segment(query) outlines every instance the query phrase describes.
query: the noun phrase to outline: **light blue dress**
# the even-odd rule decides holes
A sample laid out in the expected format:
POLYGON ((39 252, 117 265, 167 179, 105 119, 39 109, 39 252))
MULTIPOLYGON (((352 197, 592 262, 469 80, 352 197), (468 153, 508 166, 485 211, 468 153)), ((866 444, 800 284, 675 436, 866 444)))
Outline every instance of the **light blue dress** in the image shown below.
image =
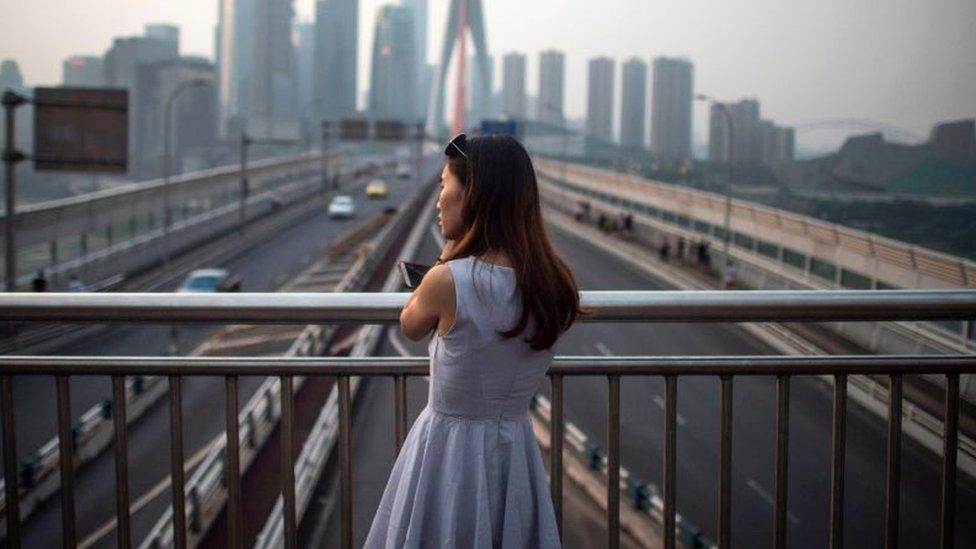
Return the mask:
MULTIPOLYGON (((524 335, 506 339, 496 332, 513 328, 521 311, 514 270, 469 258, 448 261, 454 281, 457 305, 455 322, 443 336, 433 335, 429 347, 431 366, 429 401, 412 427, 396 461, 366 541, 366 548, 440 547, 483 548, 537 548, 560 547, 545 468, 527 411, 532 397, 543 381, 554 354, 550 350, 534 352, 524 340, 524 335)), ((531 320, 525 334, 535 333, 531 320)))

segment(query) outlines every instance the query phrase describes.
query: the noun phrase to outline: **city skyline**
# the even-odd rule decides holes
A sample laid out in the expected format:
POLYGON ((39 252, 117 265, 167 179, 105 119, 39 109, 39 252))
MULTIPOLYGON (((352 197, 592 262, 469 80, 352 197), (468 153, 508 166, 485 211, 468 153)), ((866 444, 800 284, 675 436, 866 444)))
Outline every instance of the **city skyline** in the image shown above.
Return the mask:
MULTIPOLYGON (((801 4, 784 11, 760 0, 729 6, 712 3, 701 6, 677 6, 665 1, 648 6, 633 2, 620 2, 616 10, 596 10, 582 1, 568 0, 564 9, 553 11, 550 0, 522 4, 507 0, 494 0, 485 11, 489 52, 496 57, 511 50, 527 55, 527 92, 538 95, 538 54, 547 48, 566 51, 566 114, 574 120, 586 115, 586 59, 603 54, 620 62, 635 55, 646 62, 658 56, 686 57, 696 65, 696 90, 729 102, 757 96, 770 118, 789 125, 835 118, 863 118, 897 126, 924 138, 934 122, 975 116, 976 108, 968 98, 976 95, 976 67, 970 60, 976 56, 976 39, 969 30, 976 24, 976 4, 956 0, 935 10, 876 8, 834 1, 801 4), (832 82, 846 82, 842 89, 831 86, 832 82), (539 24, 552 21, 555 13, 560 24, 539 24), (565 28, 575 29, 572 37, 565 35, 565 28), (829 19, 831 25, 816 24, 829 19)), ((146 23, 169 22, 181 27, 181 54, 214 57, 212 44, 218 6, 186 2, 163 6, 143 0, 91 2, 79 5, 40 0, 25 5, 3 0, 4 21, 19 21, 17 26, 0 25, 0 57, 17 60, 29 85, 58 84, 63 61, 73 55, 100 55, 106 51, 113 37, 139 34, 146 23), (38 46, 28 39, 42 24, 72 24, 77 30, 77 19, 87 23, 79 32, 59 33, 38 46)), ((358 81, 367 83, 372 26, 380 0, 360 1, 358 81)), ((447 1, 432 0, 428 10, 428 58, 432 60, 445 23, 447 1)), ((708 140, 708 105, 695 105, 694 132, 696 144, 708 140)), ((298 21, 313 20, 314 1, 295 0, 298 21)), ((799 133, 798 141, 812 141, 824 132, 799 133)), ((496 65, 495 83, 501 82, 496 65)))

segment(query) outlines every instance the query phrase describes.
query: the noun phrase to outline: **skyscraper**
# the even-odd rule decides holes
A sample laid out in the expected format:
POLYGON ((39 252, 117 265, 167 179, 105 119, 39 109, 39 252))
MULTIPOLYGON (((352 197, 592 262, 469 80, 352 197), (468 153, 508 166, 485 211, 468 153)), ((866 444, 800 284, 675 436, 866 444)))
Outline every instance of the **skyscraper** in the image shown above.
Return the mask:
POLYGON ((428 0, 401 0, 401 5, 411 10, 414 23, 413 25, 415 41, 415 55, 417 64, 416 79, 417 85, 418 113, 425 115, 426 111, 428 90, 429 85, 427 75, 427 34, 428 0))
POLYGON ((587 115, 586 130, 588 135, 607 141, 613 141, 612 128, 614 89, 614 74, 615 64, 612 59, 605 57, 597 57, 589 61, 588 80, 587 115))
POLYGON ((516 52, 512 52, 503 57, 502 107, 502 116, 511 119, 523 119, 526 115, 526 56, 516 52))
POLYGON ((562 52, 551 50, 540 53, 539 78, 539 92, 538 96, 539 106, 539 121, 555 125, 562 125, 564 120, 564 71, 565 57, 562 52))
POLYGON ((301 120, 307 124, 312 122, 314 117, 313 100, 313 80, 315 29, 314 23, 298 23, 296 27, 297 42, 295 50, 296 64, 296 78, 297 86, 296 90, 297 100, 296 110, 301 120))
POLYGON ((620 141, 622 146, 641 150, 645 145, 645 126, 647 95, 647 67, 646 63, 637 58, 632 58, 622 65, 622 93, 620 117, 620 141))
POLYGON ((170 43, 175 50, 179 52, 180 32, 178 26, 170 24, 147 24, 144 28, 144 33, 146 37, 170 43))
MULTIPOLYGON (((744 99, 728 105, 732 121, 732 127, 733 163, 757 163, 764 160, 764 128, 760 116, 760 106, 758 101, 754 99, 744 99)), ((710 114, 709 155, 709 160, 715 162, 728 162, 728 147, 726 139, 728 134, 727 123, 718 105, 713 105, 710 114)))
POLYGON ((249 132, 257 136, 276 137, 295 137, 295 107, 296 97, 294 48, 291 38, 294 14, 293 0, 255 0, 254 63, 251 82, 250 103, 247 119, 249 132))
POLYGON ((653 86, 651 132, 651 151, 658 159, 670 163, 681 163, 691 160, 693 73, 693 66, 688 60, 660 57, 653 62, 653 86))
POLYGON ((316 26, 313 89, 318 112, 321 117, 332 120, 354 115, 356 111, 357 89, 358 21, 359 4, 358 0, 319 0, 316 6, 316 26))
POLYGON ((63 62, 62 85, 66 86, 89 87, 100 87, 104 85, 104 65, 102 57, 92 56, 83 56, 77 55, 70 57, 63 62))
POLYGON ((257 0, 220 0, 218 17, 217 66, 218 106, 220 122, 218 128, 222 137, 232 137, 238 134, 248 114, 252 89, 255 49, 254 33, 255 27, 255 4, 257 0))
POLYGON ((469 107, 467 119, 470 124, 477 125, 483 120, 497 116, 493 111, 491 93, 493 89, 493 82, 491 78, 494 73, 494 57, 487 55, 489 83, 481 83, 481 73, 474 57, 470 56, 467 64, 468 80, 472 84, 468 88, 468 103, 469 107))
POLYGON ((412 121, 418 120, 416 92, 416 82, 415 43, 413 31, 414 20, 410 9, 394 5, 384 5, 378 10, 375 25, 372 55, 369 109, 370 115, 376 118, 385 118, 412 121))

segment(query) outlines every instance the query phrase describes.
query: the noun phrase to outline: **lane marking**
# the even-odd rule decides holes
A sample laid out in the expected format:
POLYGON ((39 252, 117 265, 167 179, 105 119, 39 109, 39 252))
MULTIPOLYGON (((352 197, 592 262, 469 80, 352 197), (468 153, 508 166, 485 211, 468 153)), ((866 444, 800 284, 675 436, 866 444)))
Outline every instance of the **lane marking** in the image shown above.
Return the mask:
POLYGON ((595 345, 599 352, 606 356, 614 356, 615 354, 607 345, 602 342, 597 342, 595 345))
MULTIPOLYGON (((157 497, 164 493, 171 486, 171 476, 167 475, 158 483, 147 491, 130 505, 130 519, 157 497)), ((117 528, 117 519, 113 518, 106 522, 78 544, 79 549, 86 549, 93 546, 117 528)), ((184 470, 190 471, 205 458, 210 451, 224 435, 222 434, 214 437, 192 456, 184 462, 184 470)))
MULTIPOLYGON (((663 411, 665 407, 665 401, 663 397, 659 395, 655 395, 653 398, 654 403, 663 411)), ((679 413, 676 413, 676 421, 679 426, 685 426, 687 422, 683 416, 679 413)))
MULTIPOLYGON (((767 491, 753 478, 749 478, 747 482, 747 486, 758 494, 760 498, 764 500, 769 506, 774 507, 775 505, 775 501, 771 494, 767 491)), ((788 511, 787 513, 789 522, 793 524, 799 524, 800 522, 798 518, 792 513, 788 511)))

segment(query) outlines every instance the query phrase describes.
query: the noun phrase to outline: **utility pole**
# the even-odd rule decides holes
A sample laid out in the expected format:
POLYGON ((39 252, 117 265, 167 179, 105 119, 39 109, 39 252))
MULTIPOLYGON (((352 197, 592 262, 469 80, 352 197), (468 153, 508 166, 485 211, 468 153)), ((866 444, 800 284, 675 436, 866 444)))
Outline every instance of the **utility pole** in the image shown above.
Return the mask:
POLYGON ((249 195, 247 172, 247 161, 248 147, 254 142, 247 134, 246 127, 242 127, 240 137, 239 148, 240 146, 240 170, 239 168, 240 190, 239 223, 239 234, 242 238, 245 232, 246 220, 246 203, 249 195))
POLYGON ((9 90, 3 93, 2 102, 5 114, 5 145, 2 157, 4 164, 6 190, 5 249, 5 290, 12 293, 16 288, 15 219, 15 171, 17 163, 26 159, 26 156, 15 148, 15 116, 17 107, 27 102, 27 98, 9 90))

